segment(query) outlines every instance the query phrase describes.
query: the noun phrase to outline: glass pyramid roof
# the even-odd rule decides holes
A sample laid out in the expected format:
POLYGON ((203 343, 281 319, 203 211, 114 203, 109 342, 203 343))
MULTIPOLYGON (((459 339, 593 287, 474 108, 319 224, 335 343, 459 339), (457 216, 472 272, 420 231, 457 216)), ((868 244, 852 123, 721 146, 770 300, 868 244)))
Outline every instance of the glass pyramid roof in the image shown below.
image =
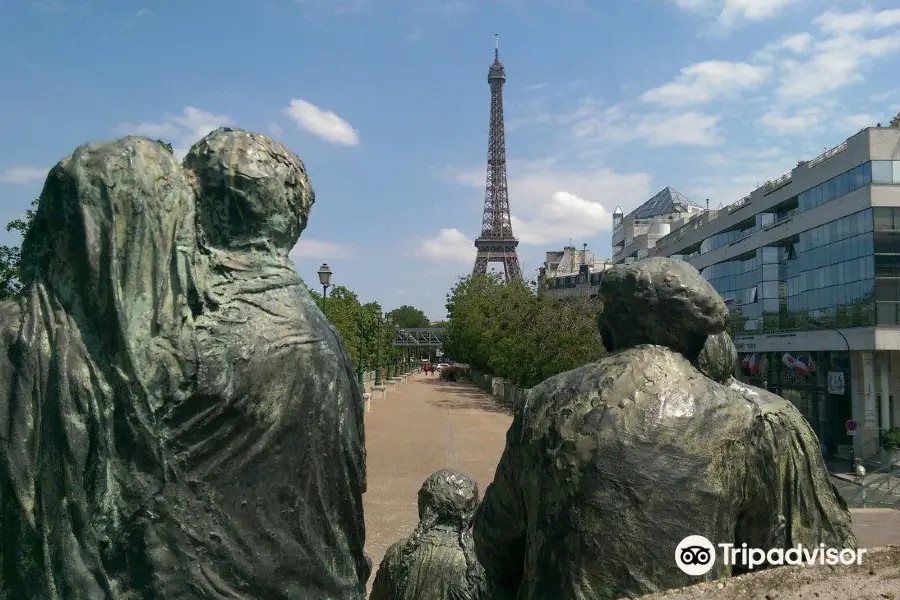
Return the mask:
POLYGON ((698 204, 679 191, 667 186, 632 212, 629 216, 635 219, 649 219, 653 217, 667 214, 688 211, 688 207, 701 208, 698 204))

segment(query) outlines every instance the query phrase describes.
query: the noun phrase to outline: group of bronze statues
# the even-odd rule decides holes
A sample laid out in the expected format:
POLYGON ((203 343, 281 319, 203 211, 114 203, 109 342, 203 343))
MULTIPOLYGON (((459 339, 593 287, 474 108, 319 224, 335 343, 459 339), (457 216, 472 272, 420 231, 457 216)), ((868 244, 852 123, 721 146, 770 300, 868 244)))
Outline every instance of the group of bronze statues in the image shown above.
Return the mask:
MULTIPOLYGON (((50 170, 35 221, 23 244, 22 277, 26 293, 0 307, 0 600, 362 600, 372 566, 366 554, 362 500, 366 479, 362 395, 340 338, 317 307, 287 255, 304 229, 315 198, 301 159, 283 145, 251 132, 222 127, 198 142, 180 164, 160 143, 136 137, 81 147, 50 170)), ((674 563, 675 547, 688 535, 764 549, 816 545, 855 549, 849 511, 828 477, 815 435, 798 411, 782 398, 734 380, 737 353, 725 330, 728 309, 713 288, 686 262, 652 258, 609 270, 601 283, 599 332, 609 353, 604 359, 550 378, 529 391, 516 413, 493 481, 480 501, 476 483, 463 473, 442 469, 427 478, 418 497, 420 523, 408 538, 391 545, 372 583, 371 600, 578 600, 632 597, 696 582, 674 563)), ((726 577, 737 570, 718 562, 704 578, 726 577)))

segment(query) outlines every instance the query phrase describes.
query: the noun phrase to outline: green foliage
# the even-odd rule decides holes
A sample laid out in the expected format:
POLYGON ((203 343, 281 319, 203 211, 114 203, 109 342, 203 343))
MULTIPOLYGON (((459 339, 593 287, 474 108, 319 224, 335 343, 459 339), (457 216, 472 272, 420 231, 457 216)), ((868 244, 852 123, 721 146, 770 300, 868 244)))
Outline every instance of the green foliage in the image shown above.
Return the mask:
POLYGON ((439 374, 440 379, 446 381, 460 381, 466 379, 469 371, 469 367, 465 365, 452 365, 442 369, 439 374))
POLYGON ((430 322, 425 313, 419 309, 409 305, 403 305, 387 313, 386 317, 392 321, 396 325, 402 328, 425 328, 430 326, 430 322))
POLYGON ((174 154, 174 149, 171 143, 157 138, 156 142, 168 151, 173 154, 174 154))
POLYGON ((400 353, 393 345, 396 327, 382 312, 381 306, 376 302, 361 304, 357 294, 344 286, 336 285, 331 288, 327 298, 310 288, 310 292, 321 310, 338 331, 350 356, 358 365, 361 361, 366 369, 372 369, 379 363, 384 366, 398 362, 400 353))
MULTIPOLYGON (((21 247, 2 245, 0 249, 0 300, 10 299, 18 295, 22 289, 20 281, 21 247)), ((6 227, 6 231, 17 231, 23 239, 31 227, 35 216, 38 203, 37 199, 31 203, 32 208, 27 209, 25 215, 8 223, 6 227)))
POLYGON ((897 113, 891 120, 889 123, 889 127, 898 128, 900 128, 900 113, 897 113))
POLYGON ((882 446, 887 450, 900 451, 900 427, 894 427, 885 432, 882 439, 882 446))
POLYGON ((601 309, 600 302, 584 297, 559 298, 546 294, 535 295, 522 281, 504 282, 499 275, 476 275, 460 279, 447 296, 448 321, 446 351, 458 361, 507 380, 521 387, 531 387, 551 376, 598 359, 605 354, 597 329, 597 318, 601 309))

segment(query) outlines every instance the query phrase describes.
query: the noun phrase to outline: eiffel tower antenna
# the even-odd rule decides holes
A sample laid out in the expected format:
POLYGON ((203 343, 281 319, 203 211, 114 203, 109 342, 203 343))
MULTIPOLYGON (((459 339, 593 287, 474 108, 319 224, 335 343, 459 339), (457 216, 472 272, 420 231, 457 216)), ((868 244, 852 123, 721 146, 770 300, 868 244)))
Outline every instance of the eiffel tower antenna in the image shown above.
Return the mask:
POLYGON ((486 274, 488 263, 502 263, 506 280, 522 279, 521 267, 517 251, 518 239, 513 235, 510 213, 507 178, 506 144, 503 111, 502 89, 506 79, 505 69, 499 58, 499 35, 495 33, 495 49, 494 60, 489 69, 488 80, 491 96, 487 165, 484 209, 480 236, 474 241, 477 251, 473 274, 486 274))

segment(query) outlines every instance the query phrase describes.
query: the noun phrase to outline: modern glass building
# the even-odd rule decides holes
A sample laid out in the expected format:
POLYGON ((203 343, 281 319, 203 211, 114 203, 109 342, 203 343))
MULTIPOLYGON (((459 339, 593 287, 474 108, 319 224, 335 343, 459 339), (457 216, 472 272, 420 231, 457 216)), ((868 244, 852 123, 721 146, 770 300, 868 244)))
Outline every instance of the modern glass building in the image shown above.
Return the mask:
POLYGON ((730 304, 731 330, 742 357, 742 376, 791 400, 810 421, 829 453, 850 453, 873 459, 880 455, 880 435, 886 430, 900 425, 900 128, 867 128, 814 159, 800 162, 792 171, 770 181, 727 208, 697 216, 655 243, 650 256, 678 256, 694 264, 730 304), (851 435, 847 432, 847 421, 854 421, 858 429, 851 435))

